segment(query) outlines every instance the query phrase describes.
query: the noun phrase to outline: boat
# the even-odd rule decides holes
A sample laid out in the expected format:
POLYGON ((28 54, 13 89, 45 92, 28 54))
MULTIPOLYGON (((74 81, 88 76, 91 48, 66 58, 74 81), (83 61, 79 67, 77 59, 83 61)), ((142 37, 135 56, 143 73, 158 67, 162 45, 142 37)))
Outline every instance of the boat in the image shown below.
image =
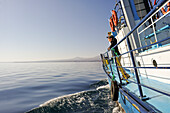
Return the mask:
POLYGON ((170 0, 119 0, 115 3, 111 12, 111 16, 108 20, 110 25, 110 31, 117 40, 117 44, 108 51, 100 54, 102 62, 102 66, 107 76, 109 84, 111 91, 111 97, 113 101, 118 101, 126 113, 168 113, 170 110, 170 56, 170 6, 170 0), (120 54, 119 56, 114 50, 115 47, 118 47, 120 54), (129 79, 122 70, 123 68, 129 76, 130 75, 129 79), (119 63, 118 57, 122 56, 121 57, 121 61, 119 63))

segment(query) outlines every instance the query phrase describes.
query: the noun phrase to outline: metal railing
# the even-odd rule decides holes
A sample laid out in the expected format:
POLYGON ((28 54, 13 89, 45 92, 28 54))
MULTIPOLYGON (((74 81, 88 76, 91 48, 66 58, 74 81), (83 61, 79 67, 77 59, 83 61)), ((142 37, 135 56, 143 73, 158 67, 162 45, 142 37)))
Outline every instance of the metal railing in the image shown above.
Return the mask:
MULTIPOLYGON (((163 0, 158 4, 143 18, 129 33, 113 47, 112 48, 112 49, 119 45, 121 43, 126 40, 129 51, 126 52, 121 54, 121 55, 116 56, 112 56, 112 59, 110 59, 109 58, 109 54, 107 54, 111 51, 108 51, 103 54, 101 54, 101 58, 107 60, 107 61, 110 66, 111 72, 113 75, 113 71, 111 67, 111 62, 114 62, 111 60, 114 59, 116 65, 116 67, 120 82, 121 87, 122 85, 122 81, 118 68, 119 68, 118 64, 117 66, 116 57, 122 56, 122 55, 130 53, 131 61, 133 65, 133 67, 120 67, 123 68, 132 68, 134 69, 134 73, 136 80, 136 82, 128 80, 128 81, 134 83, 138 85, 138 88, 140 96, 141 99, 145 98, 142 90, 142 86, 157 92, 167 96, 170 96, 170 93, 163 91, 157 89, 143 84, 141 84, 138 73, 138 68, 157 69, 170 69, 170 67, 137 67, 133 51, 139 50, 144 48, 149 47, 153 45, 156 45, 164 41, 166 41, 170 39, 170 37, 168 37, 164 39, 148 45, 144 46, 141 45, 141 47, 134 49, 132 49, 131 44, 129 38, 130 35, 136 30, 143 25, 143 24, 154 16, 169 0, 163 0)), ((158 20, 153 21, 152 19, 152 23, 146 28, 149 28, 149 26, 152 26, 153 30, 155 31, 154 26, 154 25, 158 20)), ((147 29, 141 30, 143 31, 138 32, 139 34, 143 32, 147 29)), ((156 38, 156 31, 155 33, 154 31, 154 35, 156 38)), ((112 77, 108 75, 112 80, 112 77)), ((160 17, 160 19, 164 17, 160 17)), ((103 60, 103 64, 104 66, 104 62, 103 60)), ((127 80, 128 79, 125 79, 123 80, 127 80)), ((114 55, 114 53, 111 54, 114 55)), ((164 16, 166 16, 165 14, 164 16)))
MULTIPOLYGON (((155 16, 159 11, 160 13, 160 9, 165 6, 166 6, 169 1, 167 1, 163 6, 158 8, 159 7, 155 7, 159 9, 157 10, 149 17, 137 28, 138 39, 140 43, 141 48, 142 46, 142 41, 145 40, 145 45, 148 45, 146 41, 146 40, 150 40, 150 44, 154 43, 151 41, 152 36, 153 37, 154 37, 155 42, 158 42, 158 38, 157 35, 158 31, 159 31, 161 30, 156 31, 156 23, 162 19, 169 14, 169 12, 156 19, 155 16), (139 35, 146 32, 149 28, 153 28, 149 30, 153 30, 153 34, 152 32, 149 36, 149 33, 148 36, 146 36, 142 39, 143 38, 139 35), (150 21, 150 24, 146 27, 142 28, 145 23, 146 25, 147 21, 150 21)), ((157 47, 159 47, 159 44, 158 46, 159 43, 157 43, 157 47)))

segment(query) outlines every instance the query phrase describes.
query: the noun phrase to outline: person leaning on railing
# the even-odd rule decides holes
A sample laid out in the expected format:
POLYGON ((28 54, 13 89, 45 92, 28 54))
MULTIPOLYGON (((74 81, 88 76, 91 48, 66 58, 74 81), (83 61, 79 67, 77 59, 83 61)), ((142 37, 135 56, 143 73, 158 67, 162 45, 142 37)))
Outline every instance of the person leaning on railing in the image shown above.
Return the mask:
MULTIPOLYGON (((127 78, 131 77, 130 76, 130 75, 126 73, 126 72, 123 68, 119 68, 122 67, 121 62, 121 57, 120 55, 119 57, 120 53, 118 49, 118 47, 117 45, 114 49, 114 53, 113 51, 115 57, 117 54, 118 58, 117 56, 119 66, 121 67, 117 68, 120 70, 122 74, 123 75, 127 76, 126 77, 127 78), (121 71, 121 70, 122 70, 123 71, 121 71)), ((107 36, 109 43, 110 41, 110 46, 108 47, 108 51, 117 44, 117 40, 112 34, 111 36, 111 32, 108 32, 108 36, 107 36)), ((122 77, 123 77, 123 76, 122 76, 122 77)), ((124 77, 124 78, 125 78, 125 77, 124 77)))

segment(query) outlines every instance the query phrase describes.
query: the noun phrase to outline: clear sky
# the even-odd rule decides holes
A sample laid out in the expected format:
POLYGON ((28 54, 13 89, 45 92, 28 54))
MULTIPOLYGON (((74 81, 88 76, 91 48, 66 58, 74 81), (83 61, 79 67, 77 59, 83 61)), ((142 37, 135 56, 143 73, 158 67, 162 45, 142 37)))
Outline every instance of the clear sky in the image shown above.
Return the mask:
POLYGON ((0 0, 0 62, 9 61, 22 61, 43 60, 47 60, 64 59, 78 57, 93 57, 105 52, 109 44, 106 38, 107 33, 110 29, 108 19, 111 15, 110 10, 112 10, 114 4, 114 0, 0 0))

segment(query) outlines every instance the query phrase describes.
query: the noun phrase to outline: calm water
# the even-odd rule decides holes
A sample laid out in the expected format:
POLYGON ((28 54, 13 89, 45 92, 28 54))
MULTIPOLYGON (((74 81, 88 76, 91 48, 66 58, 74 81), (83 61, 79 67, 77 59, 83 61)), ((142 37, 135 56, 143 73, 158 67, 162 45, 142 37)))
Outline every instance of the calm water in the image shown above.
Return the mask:
POLYGON ((106 75, 104 73, 100 62, 58 62, 54 63, 0 63, 0 81, 1 79, 0 86, 0 113, 22 113, 30 110, 51 99, 61 96, 75 93, 88 90, 91 89, 90 85, 95 83, 101 80, 106 78, 106 75))

